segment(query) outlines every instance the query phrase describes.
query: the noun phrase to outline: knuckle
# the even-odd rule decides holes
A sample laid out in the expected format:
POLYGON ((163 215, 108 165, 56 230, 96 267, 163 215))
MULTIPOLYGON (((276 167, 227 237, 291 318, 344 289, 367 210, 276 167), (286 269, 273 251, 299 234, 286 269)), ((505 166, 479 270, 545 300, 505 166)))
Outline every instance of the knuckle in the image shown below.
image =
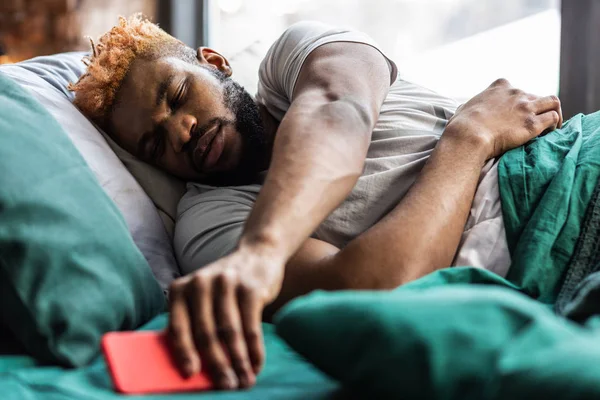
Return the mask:
POLYGON ((235 369, 240 369, 244 370, 249 369, 247 360, 241 352, 233 351, 230 354, 230 360, 232 364, 237 368, 235 369))
POLYGON ((539 99, 539 96, 536 96, 536 95, 524 92, 523 93, 524 97, 529 101, 531 102, 535 101, 539 99))
POLYGON ((226 376, 226 372, 229 368, 229 362, 225 358, 215 354, 214 353, 211 359, 207 360, 208 367, 218 376, 226 376))
POLYGON ((257 350, 253 353, 252 358, 252 363, 255 365, 262 365, 265 361, 266 358, 264 352, 260 351, 261 350, 257 350))
POLYGON ((191 280, 191 284, 197 289, 201 291, 207 289, 208 284, 208 280, 207 277, 200 273, 196 273, 192 278, 191 280))
POLYGON ((561 105, 560 99, 556 95, 552 95, 551 94, 550 99, 554 107, 560 107, 561 105))
POLYGON ((239 286, 238 287, 239 295, 243 297, 246 301, 253 299, 256 295, 255 291, 252 285, 251 285, 247 282, 241 282, 239 286))
POLYGON ((176 323, 171 323, 169 326, 169 333, 170 335, 175 341, 180 342, 185 335, 186 331, 182 324, 176 323))
POLYGON ((509 90, 509 94, 513 96, 520 96, 524 94, 525 93, 521 90, 517 88, 513 88, 509 90))
POLYGON ((248 329, 245 334, 247 342, 252 343, 258 343, 260 340, 260 333, 258 329, 254 328, 250 329, 248 329))
POLYGON ((495 80, 492 85, 495 86, 506 86, 510 85, 509 81, 507 79, 503 78, 499 78, 495 80))
POLYGON ((532 110, 532 107, 530 102, 526 100, 523 99, 517 102, 517 108, 522 111, 529 112, 532 110))
POLYGON ((184 280, 180 278, 173 281, 169 286, 169 291, 172 295, 177 294, 183 290, 185 286, 185 282, 184 280))
POLYGON ((535 132, 536 128, 536 122, 534 117, 530 115, 524 120, 524 127, 527 131, 531 133, 535 132))
POLYGON ((228 287, 234 285, 237 281, 237 276, 234 271, 226 269, 226 270, 221 271, 216 277, 217 285, 222 288, 228 287))
POLYGON ((554 111, 552 111, 551 114, 553 120, 553 124, 556 125, 557 125, 560 119, 558 112, 554 111))
POLYGON ((197 347, 200 348, 206 348, 210 346, 210 345, 213 341, 213 337, 210 333, 205 330, 199 330, 194 333, 194 341, 197 347))
POLYGON ((219 337, 226 341, 230 342, 236 340, 239 334, 239 330, 231 324, 223 324, 225 325, 220 326, 218 330, 218 333, 219 337))
POLYGON ((204 351, 206 364, 208 368, 218 375, 225 374, 230 367, 231 363, 231 359, 223 352, 221 347, 219 344, 215 344, 215 345, 211 347, 207 347, 204 351))

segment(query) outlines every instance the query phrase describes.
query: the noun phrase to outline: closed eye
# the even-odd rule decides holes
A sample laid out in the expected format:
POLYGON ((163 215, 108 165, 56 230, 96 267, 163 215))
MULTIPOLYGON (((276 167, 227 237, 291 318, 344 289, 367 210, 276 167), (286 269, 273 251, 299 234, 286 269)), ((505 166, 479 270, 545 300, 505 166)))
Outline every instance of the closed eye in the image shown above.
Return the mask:
POLYGON ((175 95, 170 103, 171 110, 175 110, 179 108, 183 102, 185 94, 187 87, 187 78, 182 81, 175 95))

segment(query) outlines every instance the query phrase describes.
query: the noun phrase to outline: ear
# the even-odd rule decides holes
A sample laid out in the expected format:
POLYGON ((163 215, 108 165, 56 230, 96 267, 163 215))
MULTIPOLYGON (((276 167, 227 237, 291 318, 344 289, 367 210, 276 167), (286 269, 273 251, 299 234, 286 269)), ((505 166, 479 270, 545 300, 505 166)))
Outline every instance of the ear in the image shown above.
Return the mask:
POLYGON ((198 61, 202 64, 208 65, 217 69, 223 73, 228 77, 232 75, 232 70, 227 59, 219 53, 214 50, 207 47, 199 47, 197 50, 197 57, 198 61))

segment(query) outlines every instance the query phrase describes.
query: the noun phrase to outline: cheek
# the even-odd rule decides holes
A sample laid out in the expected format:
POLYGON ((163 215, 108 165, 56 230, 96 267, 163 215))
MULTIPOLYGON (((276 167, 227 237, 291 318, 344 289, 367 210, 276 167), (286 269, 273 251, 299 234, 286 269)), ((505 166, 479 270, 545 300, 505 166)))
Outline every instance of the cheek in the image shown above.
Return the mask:
POLYGON ((214 118, 220 118, 228 120, 234 119, 234 114, 223 104, 223 89, 219 86, 207 85, 201 83, 191 86, 188 96, 186 105, 187 111, 196 116, 201 121, 208 121, 214 118))
POLYGON ((159 163, 158 167, 162 168, 172 174, 185 179, 190 179, 194 177, 194 172, 195 172, 189 163, 187 154, 183 153, 175 153, 171 148, 167 148, 164 154, 159 163))

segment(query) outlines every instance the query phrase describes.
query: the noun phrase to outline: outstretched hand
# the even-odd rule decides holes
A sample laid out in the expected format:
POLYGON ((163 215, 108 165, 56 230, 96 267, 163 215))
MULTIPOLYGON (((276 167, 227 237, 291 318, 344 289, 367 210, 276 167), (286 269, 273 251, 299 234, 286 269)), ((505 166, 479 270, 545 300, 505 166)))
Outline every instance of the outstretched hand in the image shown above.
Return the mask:
POLYGON ((177 364, 184 376, 190 376, 205 369, 213 378, 217 387, 221 389, 247 388, 254 384, 265 358, 261 325, 263 308, 275 299, 281 288, 285 261, 266 252, 242 248, 229 255, 189 275, 178 279, 170 287, 170 315, 168 333, 173 354, 177 364))

